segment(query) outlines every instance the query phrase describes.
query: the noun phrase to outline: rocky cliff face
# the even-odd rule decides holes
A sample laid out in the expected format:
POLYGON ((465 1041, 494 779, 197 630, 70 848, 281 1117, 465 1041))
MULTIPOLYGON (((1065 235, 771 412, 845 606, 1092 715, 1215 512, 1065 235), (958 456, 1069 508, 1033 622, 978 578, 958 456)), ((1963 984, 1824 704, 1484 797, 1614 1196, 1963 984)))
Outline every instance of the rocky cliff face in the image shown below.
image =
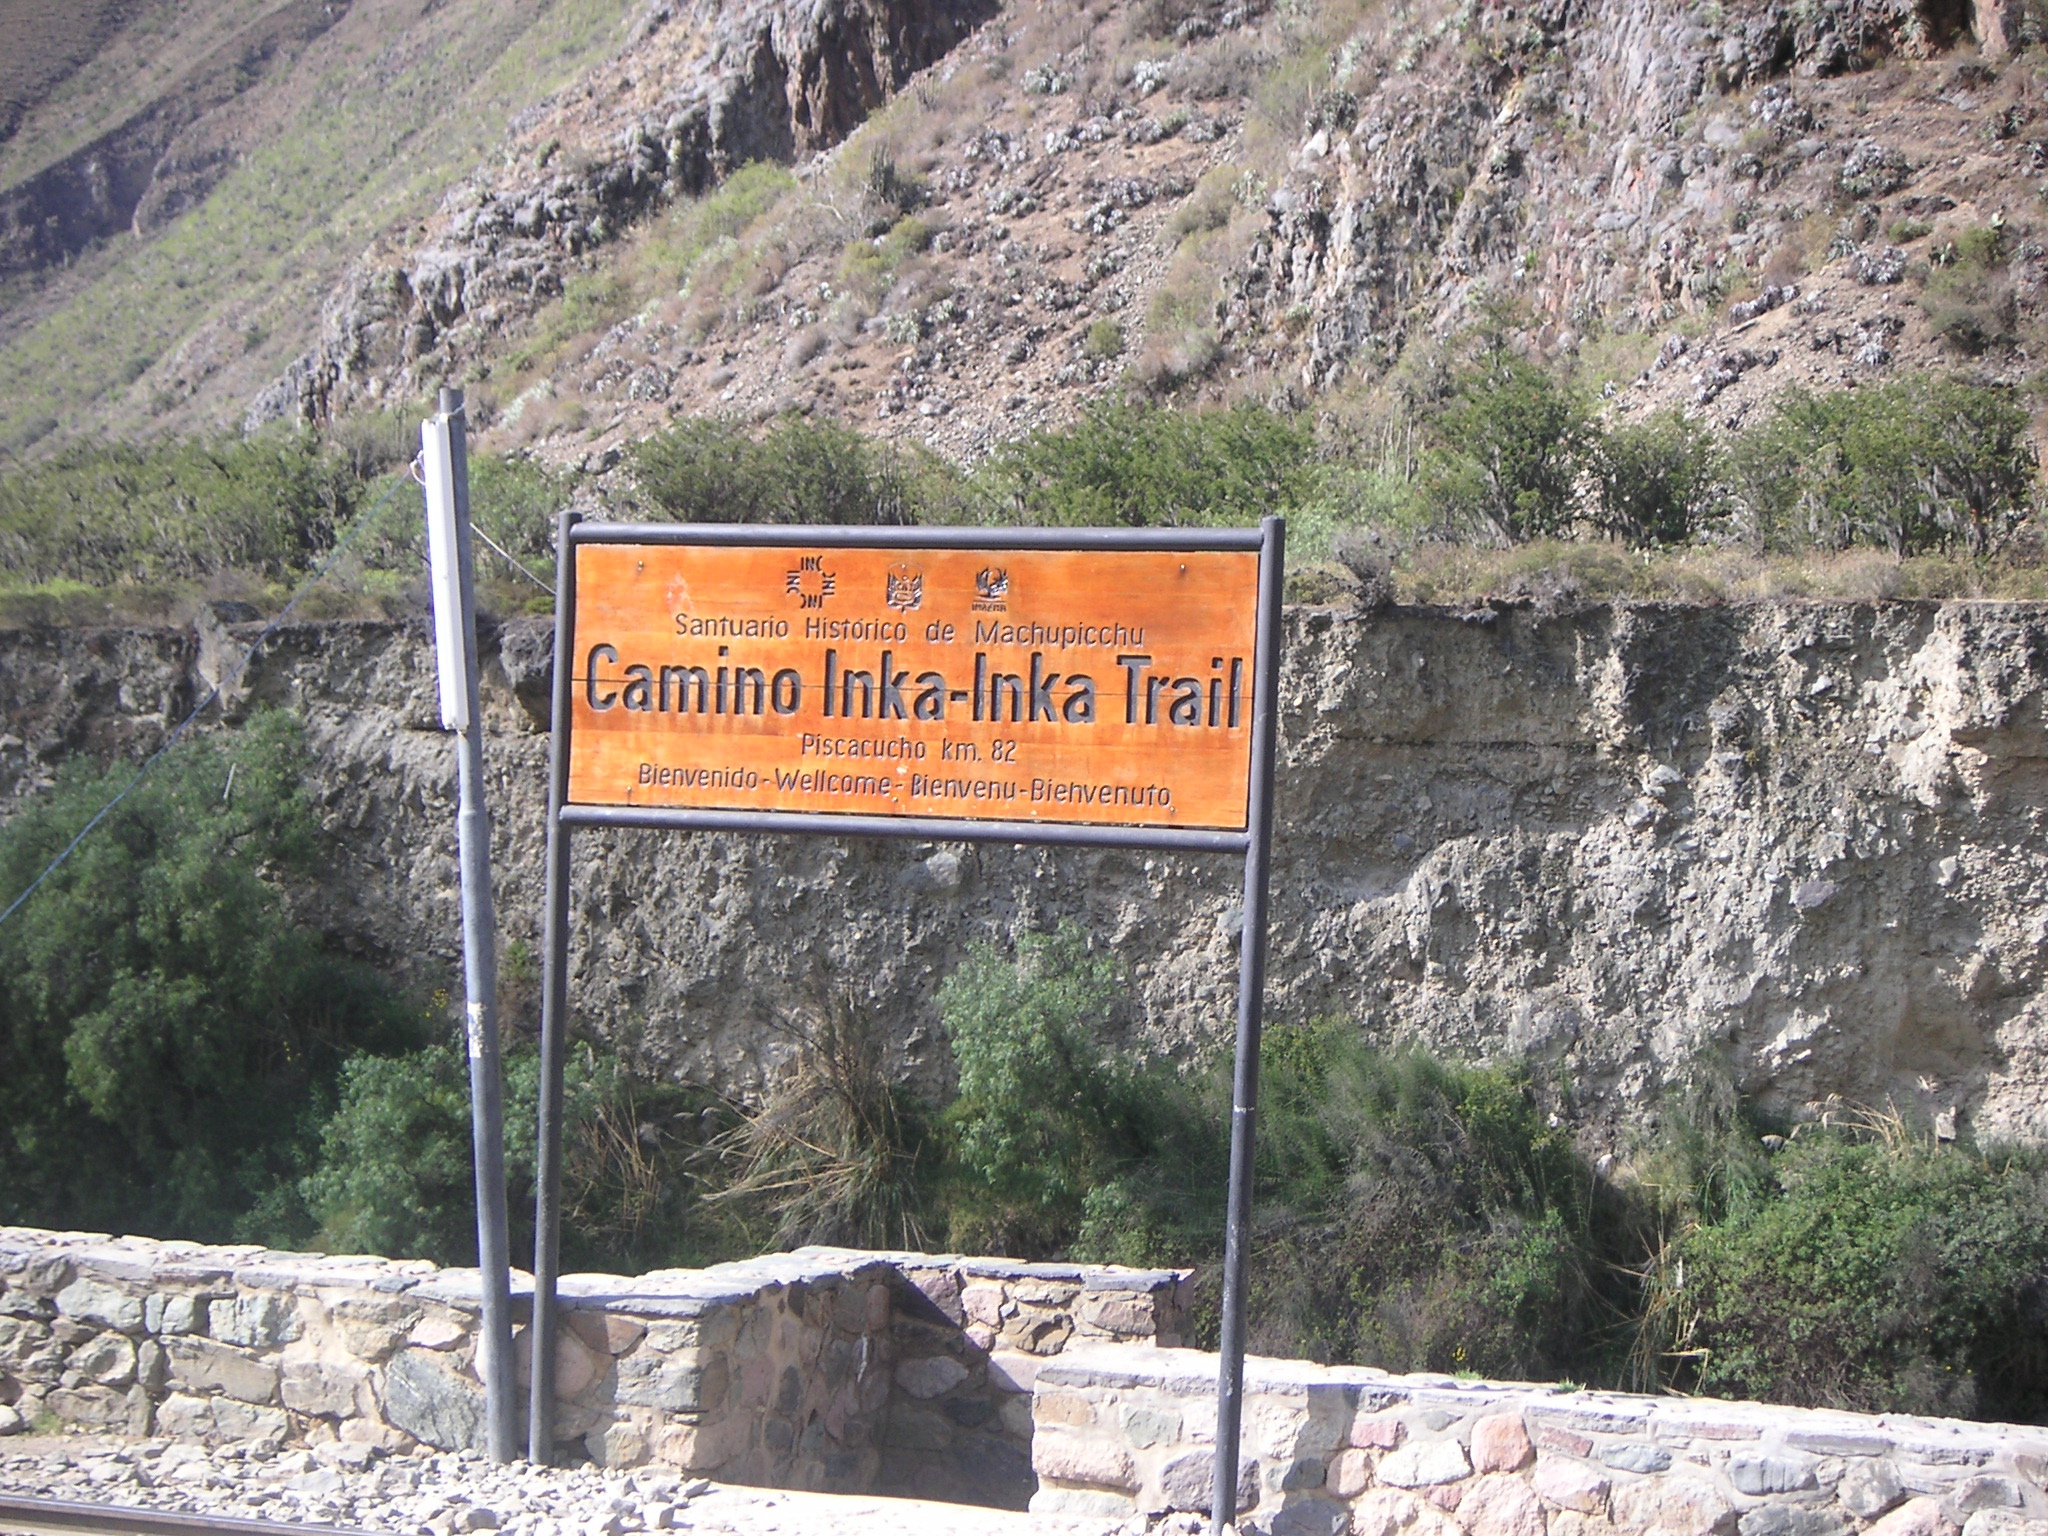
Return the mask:
MULTIPOLYGON (((2048 608, 1895 603, 1593 609, 1545 618, 1526 609, 1290 612, 1270 1015, 1282 1020, 1346 1013, 1375 1041, 1420 1040, 1453 1055, 1527 1063, 1595 1143, 1624 1140, 1672 1085, 1704 1066, 1793 1115, 1817 1112, 1831 1096, 1900 1104, 1983 1136, 2048 1135, 2048 1021, 2043 1021, 2042 808, 2048 783, 2048 608)), ((1074 918, 1129 966, 1134 1006, 1127 1045, 1189 1056, 1227 1040, 1234 1003, 1238 870, 1234 860, 967 846, 588 832, 576 842, 574 1003, 585 1026, 659 1069, 743 1088, 783 1049, 771 1024, 828 987, 847 986, 873 1006, 907 1075, 935 1087, 947 1072, 935 993, 968 946, 1074 918)), ((229 715, 272 702, 302 711, 316 749, 317 796, 334 842, 334 878, 306 904, 343 942, 426 987, 457 976, 452 745, 436 730, 431 649, 404 627, 346 623, 286 630, 256 664, 229 715)), ((84 748, 141 750, 251 635, 213 627, 204 632, 11 633, 0 638, 0 786, 16 806, 51 759, 84 748)), ((523 624, 497 632, 487 677, 499 911, 506 941, 538 939, 548 632, 523 624)))
POLYGON ((553 150, 471 178, 445 197, 430 245, 369 251, 326 306, 320 343, 252 403, 250 425, 289 414, 319 420, 364 391, 410 393, 419 359, 432 356, 431 375, 487 347, 498 331, 561 293, 567 264, 667 199, 702 192, 750 160, 788 161, 836 144, 913 74, 944 54, 995 8, 996 0, 753 0, 745 5, 650 6, 626 48, 578 97, 545 105, 517 133, 521 145, 572 145, 556 164, 553 150))

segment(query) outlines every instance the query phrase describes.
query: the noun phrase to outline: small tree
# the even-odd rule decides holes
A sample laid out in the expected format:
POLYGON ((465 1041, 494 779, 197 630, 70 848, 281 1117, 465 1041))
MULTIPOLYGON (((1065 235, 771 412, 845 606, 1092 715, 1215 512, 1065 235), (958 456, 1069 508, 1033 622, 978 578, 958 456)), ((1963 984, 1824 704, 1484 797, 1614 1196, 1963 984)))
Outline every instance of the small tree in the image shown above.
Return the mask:
POLYGON ((1688 542, 1714 514, 1719 493, 1719 456, 1709 429, 1671 408, 1637 422, 1617 425, 1598 439, 1593 456, 1599 496, 1599 520, 1604 528, 1638 547, 1672 546, 1688 542))
POLYGON ((1574 489, 1593 442, 1593 428, 1584 404, 1551 374, 1512 349, 1505 327, 1491 325, 1482 336, 1478 358, 1452 375, 1451 392, 1433 423, 1436 447, 1424 463, 1425 488, 1450 514, 1477 523, 1501 540, 1516 541, 1562 534, 1572 521, 1574 489))
MULTIPOLYGON (((0 929, 0 1222, 123 1230, 222 1241, 255 1206, 288 1185, 307 1157, 342 1058, 357 1046, 391 1047, 410 1032, 394 997, 367 968, 329 952, 318 933, 293 918, 283 889, 317 867, 317 824, 304 792, 304 752, 296 721, 277 712, 260 716, 235 740, 201 739, 179 745, 0 929)), ((134 773, 125 765, 107 773, 75 772, 0 832, 0 892, 19 893, 134 773)))

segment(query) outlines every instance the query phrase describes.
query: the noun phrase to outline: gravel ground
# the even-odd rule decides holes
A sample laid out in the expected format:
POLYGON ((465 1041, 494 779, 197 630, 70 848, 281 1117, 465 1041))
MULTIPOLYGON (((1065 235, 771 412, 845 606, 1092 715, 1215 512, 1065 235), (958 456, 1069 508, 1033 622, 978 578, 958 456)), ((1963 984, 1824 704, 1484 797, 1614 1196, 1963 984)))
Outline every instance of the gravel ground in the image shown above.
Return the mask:
POLYGON ((1122 1536, 1131 1528, 1117 1520, 1029 1515, 942 1503, 792 1492, 713 1483, 650 1469, 622 1472, 492 1465, 472 1452, 388 1456, 351 1443, 290 1450, 267 1440, 209 1448, 183 1442, 79 1436, 36 1436, 0 1441, 0 1490, 30 1496, 427 1536, 498 1530, 509 1536, 612 1536, 663 1529, 771 1536, 1122 1536))

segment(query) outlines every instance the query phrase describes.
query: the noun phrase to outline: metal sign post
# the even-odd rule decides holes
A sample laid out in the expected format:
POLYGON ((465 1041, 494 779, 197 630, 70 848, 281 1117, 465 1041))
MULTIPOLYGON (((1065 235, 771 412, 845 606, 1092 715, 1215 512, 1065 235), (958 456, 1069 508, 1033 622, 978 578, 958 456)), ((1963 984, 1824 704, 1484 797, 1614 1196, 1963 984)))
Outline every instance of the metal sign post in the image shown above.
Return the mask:
POLYGON ((878 837, 1242 854, 1246 858, 1214 1508, 1218 1528, 1233 1520, 1241 1399, 1245 1290, 1277 727, 1284 522, 1268 517, 1257 530, 1042 530, 587 524, 566 512, 560 520, 549 803, 529 1459, 553 1458, 563 1064, 567 1035, 570 837, 577 826, 878 837))
POLYGON ((473 571, 462 393, 445 387, 439 397, 440 413, 422 424, 423 475, 442 720, 459 738, 458 846, 464 943, 465 1027, 470 1074, 482 1324, 480 1371, 486 1382, 488 1455, 506 1463, 518 1454, 517 1397, 510 1315, 508 1215, 504 1165, 502 1067, 496 1013, 495 925, 489 861, 489 816, 485 806, 473 571))

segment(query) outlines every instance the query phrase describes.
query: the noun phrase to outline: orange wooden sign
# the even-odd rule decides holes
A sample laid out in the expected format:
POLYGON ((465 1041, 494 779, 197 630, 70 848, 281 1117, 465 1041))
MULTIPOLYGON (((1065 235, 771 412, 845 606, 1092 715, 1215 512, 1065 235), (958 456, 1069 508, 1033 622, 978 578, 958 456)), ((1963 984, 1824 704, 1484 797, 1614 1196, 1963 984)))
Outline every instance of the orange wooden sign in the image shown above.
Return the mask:
POLYGON ((1227 829, 1247 828, 1259 555, 1254 552, 825 548, 584 543, 576 552, 569 804, 1227 829))

